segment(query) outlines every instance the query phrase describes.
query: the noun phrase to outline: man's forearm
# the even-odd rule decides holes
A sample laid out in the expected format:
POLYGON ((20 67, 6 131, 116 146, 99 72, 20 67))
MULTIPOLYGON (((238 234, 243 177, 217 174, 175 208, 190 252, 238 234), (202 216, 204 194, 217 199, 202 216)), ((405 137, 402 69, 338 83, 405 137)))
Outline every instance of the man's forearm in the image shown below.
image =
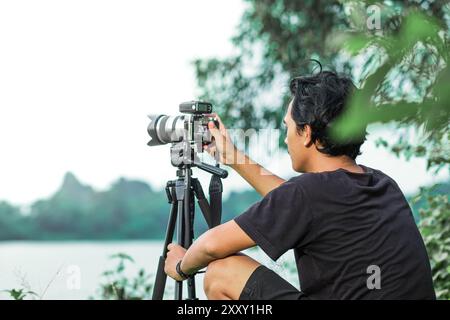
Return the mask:
POLYGON ((229 165, 244 178, 248 183, 254 187, 257 192, 264 196, 268 193, 282 184, 285 180, 277 176, 249 158, 249 157, 240 151, 236 150, 236 156, 234 164, 229 165))
POLYGON ((201 236, 190 246, 182 260, 181 267, 180 265, 182 271, 187 274, 192 274, 205 267, 214 260, 219 259, 211 254, 208 249, 207 236, 208 238, 208 231, 201 236))

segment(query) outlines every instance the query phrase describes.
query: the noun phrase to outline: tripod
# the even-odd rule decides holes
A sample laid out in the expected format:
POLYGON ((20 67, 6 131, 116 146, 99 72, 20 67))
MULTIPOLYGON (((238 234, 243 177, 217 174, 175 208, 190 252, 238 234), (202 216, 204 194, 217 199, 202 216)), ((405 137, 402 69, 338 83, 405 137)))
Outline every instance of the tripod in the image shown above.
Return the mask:
MULTIPOLYGON (((221 205, 222 185, 221 178, 226 178, 228 173, 223 169, 194 160, 182 164, 176 172, 177 180, 168 181, 165 189, 171 208, 165 238, 163 252, 159 259, 157 272, 152 295, 152 300, 162 300, 164 294, 167 276, 164 270, 165 261, 168 251, 167 246, 172 242, 175 230, 177 226, 177 240, 178 244, 185 248, 189 248, 193 241, 194 235, 193 229, 194 225, 194 216, 195 210, 194 199, 196 196, 200 208, 210 229, 220 224, 221 218, 221 205), (211 204, 207 201, 200 182, 197 178, 193 178, 191 168, 194 166, 212 174, 209 190, 211 204)), ((197 300, 195 290, 195 276, 192 276, 187 279, 187 284, 188 300, 197 300)), ((183 281, 176 281, 175 286, 175 300, 182 300, 183 290, 183 281)))

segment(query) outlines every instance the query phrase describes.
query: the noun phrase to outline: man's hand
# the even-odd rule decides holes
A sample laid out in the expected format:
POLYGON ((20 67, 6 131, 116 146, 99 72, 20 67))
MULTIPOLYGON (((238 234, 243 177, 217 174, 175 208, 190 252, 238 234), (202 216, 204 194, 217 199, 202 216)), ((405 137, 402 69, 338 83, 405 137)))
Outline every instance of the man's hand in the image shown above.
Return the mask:
POLYGON ((164 270, 167 275, 177 281, 183 281, 184 279, 177 273, 176 268, 177 263, 181 260, 182 260, 186 252, 186 249, 177 244, 173 243, 170 243, 167 248, 169 250, 165 261, 165 266, 164 270))
POLYGON ((230 135, 228 131, 217 114, 213 113, 205 116, 213 117, 217 119, 219 123, 219 128, 216 127, 214 122, 212 121, 208 123, 208 127, 213 137, 213 142, 205 147, 204 145, 204 150, 206 151, 218 161, 233 168, 240 175, 263 196, 281 185, 285 180, 275 175, 249 158, 243 151, 239 151, 233 143, 230 135))
POLYGON ((209 122, 208 127, 214 139, 213 143, 209 145, 204 147, 205 151, 206 151, 217 160, 222 163, 226 165, 232 165, 236 163, 237 154, 237 150, 227 130, 218 115, 214 113, 206 115, 208 116, 216 118, 219 123, 219 129, 215 126, 214 122, 209 122))

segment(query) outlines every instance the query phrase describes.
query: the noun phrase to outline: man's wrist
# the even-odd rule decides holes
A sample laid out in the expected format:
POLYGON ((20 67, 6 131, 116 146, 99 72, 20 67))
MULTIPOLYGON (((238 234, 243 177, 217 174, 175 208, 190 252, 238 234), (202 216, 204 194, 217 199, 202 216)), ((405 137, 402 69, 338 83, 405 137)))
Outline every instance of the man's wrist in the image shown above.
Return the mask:
POLYGON ((176 266, 176 270, 178 274, 179 276, 180 274, 180 277, 184 280, 188 279, 191 276, 183 272, 181 268, 181 264, 182 260, 179 260, 176 266))

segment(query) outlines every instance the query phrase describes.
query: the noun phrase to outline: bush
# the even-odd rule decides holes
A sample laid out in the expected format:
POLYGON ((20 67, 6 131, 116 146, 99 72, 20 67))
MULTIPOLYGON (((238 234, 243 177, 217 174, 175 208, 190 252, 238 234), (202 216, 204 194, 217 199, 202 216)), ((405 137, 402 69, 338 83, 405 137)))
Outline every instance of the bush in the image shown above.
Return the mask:
POLYGON ((419 223, 419 228, 425 243, 429 257, 433 276, 433 280, 436 293, 438 299, 450 299, 450 265, 449 261, 450 251, 450 206, 447 194, 435 195, 430 194, 430 190, 422 189, 419 196, 415 199, 416 201, 425 198, 427 203, 426 207, 419 210, 421 219, 419 223))
POLYGON ((99 299, 106 300, 133 300, 150 299, 151 289, 152 291, 152 285, 150 281, 150 275, 146 274, 144 269, 140 269, 134 278, 129 278, 125 275, 126 263, 134 263, 134 260, 129 256, 123 253, 117 253, 109 258, 115 261, 118 261, 115 267, 102 273, 102 277, 106 280, 100 284, 99 295, 99 299))

